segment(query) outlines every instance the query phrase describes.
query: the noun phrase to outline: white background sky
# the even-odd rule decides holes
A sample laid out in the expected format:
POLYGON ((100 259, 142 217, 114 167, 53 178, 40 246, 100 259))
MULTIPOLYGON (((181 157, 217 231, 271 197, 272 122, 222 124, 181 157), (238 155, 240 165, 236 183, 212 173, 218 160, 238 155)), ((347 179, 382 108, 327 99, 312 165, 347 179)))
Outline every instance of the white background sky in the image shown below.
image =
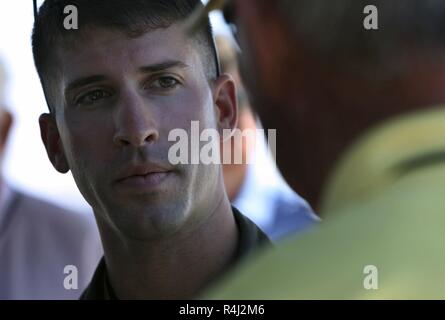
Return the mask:
MULTIPOLYGON (((48 159, 40 138, 38 119, 39 115, 47 110, 41 86, 33 63, 30 40, 33 20, 33 13, 32 0, 0 0, 0 58, 5 66, 9 76, 6 94, 6 101, 7 105, 14 115, 15 119, 8 145, 3 165, 3 174, 7 181, 14 186, 27 192, 71 208, 84 212, 91 210, 79 192, 70 173, 63 175, 55 171, 48 159)), ((217 33, 228 32, 219 14, 211 16, 217 33)))

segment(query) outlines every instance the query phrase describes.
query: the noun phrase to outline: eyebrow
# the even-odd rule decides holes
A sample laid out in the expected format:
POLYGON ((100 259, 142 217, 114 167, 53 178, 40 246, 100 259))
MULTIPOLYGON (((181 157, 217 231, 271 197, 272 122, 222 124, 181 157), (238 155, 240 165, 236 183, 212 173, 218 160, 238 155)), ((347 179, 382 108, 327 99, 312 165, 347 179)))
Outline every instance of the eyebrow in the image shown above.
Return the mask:
POLYGON ((158 72, 177 67, 182 68, 187 68, 190 66, 180 61, 172 60, 169 61, 167 61, 152 65, 139 68, 139 71, 143 73, 153 73, 158 72))
MULTIPOLYGON (((140 67, 138 70, 142 73, 154 73, 159 72, 173 68, 177 67, 182 68, 188 68, 188 65, 180 61, 172 60, 163 62, 147 66, 140 67)), ((70 92, 74 90, 88 85, 93 83, 102 81, 106 80, 106 76, 102 75, 94 75, 90 76, 77 79, 71 82, 66 86, 65 93, 70 92)))
POLYGON ((75 80, 68 84, 65 90, 65 92, 69 92, 81 87, 86 86, 92 83, 99 82, 105 80, 105 76, 101 75, 92 75, 94 76, 90 76, 82 78, 75 80))

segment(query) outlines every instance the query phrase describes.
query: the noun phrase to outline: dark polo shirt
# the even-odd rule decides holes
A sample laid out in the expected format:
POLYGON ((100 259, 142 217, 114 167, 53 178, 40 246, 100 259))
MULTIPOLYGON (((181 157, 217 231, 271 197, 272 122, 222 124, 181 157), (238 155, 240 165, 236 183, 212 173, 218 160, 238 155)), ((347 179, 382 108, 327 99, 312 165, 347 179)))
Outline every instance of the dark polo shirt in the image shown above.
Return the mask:
MULTIPOLYGON (((239 212, 236 208, 232 207, 233 212, 239 233, 239 238, 237 250, 234 261, 234 265, 238 263, 260 246, 271 244, 271 243, 267 236, 250 220, 239 212)), ((104 258, 102 258, 89 285, 85 290, 80 298, 82 300, 116 300, 117 298, 109 282, 106 266, 104 258)))

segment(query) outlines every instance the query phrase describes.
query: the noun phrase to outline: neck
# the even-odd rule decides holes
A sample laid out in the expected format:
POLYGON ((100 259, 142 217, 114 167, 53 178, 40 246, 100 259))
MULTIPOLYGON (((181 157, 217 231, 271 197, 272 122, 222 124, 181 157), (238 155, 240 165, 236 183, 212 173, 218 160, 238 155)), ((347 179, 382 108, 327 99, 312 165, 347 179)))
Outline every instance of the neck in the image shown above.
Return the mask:
POLYGON ((215 209, 210 209, 206 219, 194 230, 190 230, 186 233, 179 233, 170 238, 147 242, 137 241, 123 237, 114 233, 105 227, 100 228, 102 236, 108 275, 112 286, 118 298, 123 299, 188 299, 195 298, 207 285, 218 277, 231 263, 235 253, 238 240, 238 235, 236 225, 229 202, 225 193, 222 193, 215 209))

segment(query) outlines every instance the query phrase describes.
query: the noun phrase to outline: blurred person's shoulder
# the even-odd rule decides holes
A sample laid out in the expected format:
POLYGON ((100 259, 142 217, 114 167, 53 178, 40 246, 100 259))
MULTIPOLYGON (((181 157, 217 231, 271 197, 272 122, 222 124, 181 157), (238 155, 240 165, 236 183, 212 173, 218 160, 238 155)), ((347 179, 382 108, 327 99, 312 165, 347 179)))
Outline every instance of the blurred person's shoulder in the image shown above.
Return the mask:
POLYGON ((47 200, 35 196, 23 191, 15 189, 10 189, 10 198, 3 214, 3 221, 2 226, 4 233, 4 237, 16 242, 20 233, 22 238, 20 241, 28 252, 31 247, 37 251, 41 251, 47 253, 52 251, 55 259, 63 257, 67 261, 70 259, 80 265, 88 264, 89 269, 95 266, 102 254, 102 249, 98 229, 92 212, 80 212, 54 204, 47 200))
MULTIPOLYGON (((29 223, 34 222, 38 224, 40 229, 45 227, 64 230, 68 229, 73 231, 73 233, 77 233, 77 237, 81 236, 77 231, 95 230, 96 228, 93 217, 92 212, 80 212, 67 208, 58 205, 49 201, 19 190, 11 189, 12 201, 16 201, 11 205, 15 206, 15 211, 21 215, 29 223)), ((70 234, 65 234, 65 236, 70 236, 70 234)))
POLYGON ((320 227, 267 252, 240 272, 230 283, 216 291, 212 297, 236 299, 384 299, 408 299, 445 298, 445 284, 445 255, 443 251, 445 215, 445 198, 443 194, 445 175, 445 143, 442 138, 445 130, 445 112, 440 109, 430 113, 421 113, 400 118, 372 132, 343 159, 347 165, 339 166, 342 171, 335 176, 341 179, 332 190, 338 198, 331 196, 329 207, 337 209, 324 212, 326 217, 320 227), (372 273, 376 275, 376 290, 367 288, 366 281, 372 273), (253 280, 262 279, 261 283, 253 280))
POLYGON ((368 199, 368 201, 345 207, 338 212, 330 212, 320 227, 263 253, 258 259, 252 260, 229 281, 210 293, 210 298, 223 299, 436 299, 445 297, 445 273, 443 269, 445 262, 443 225, 445 224, 445 199, 443 195, 443 182, 445 178, 445 165, 441 168, 430 168, 424 172, 406 178, 388 188, 385 192, 368 199), (375 279, 375 289, 366 287, 370 279, 375 279))
POLYGON ((336 165, 325 188, 322 201, 321 212, 328 212, 336 211, 343 207, 366 202, 368 198, 372 198, 388 191, 392 185, 402 179, 423 173, 425 169, 445 163, 445 141, 443 137, 445 133, 445 108, 440 107, 405 114, 386 121, 357 138, 355 143, 346 151, 336 165))
POLYGON ((77 299, 89 281, 94 270, 103 253, 97 228, 92 214, 75 212, 8 186, 2 189, 3 196, 8 192, 7 199, 3 199, 0 217, 0 280, 3 290, 0 294, 0 299, 77 299), (71 273, 75 268, 77 277, 76 290, 67 290, 64 286, 67 269, 71 273))

